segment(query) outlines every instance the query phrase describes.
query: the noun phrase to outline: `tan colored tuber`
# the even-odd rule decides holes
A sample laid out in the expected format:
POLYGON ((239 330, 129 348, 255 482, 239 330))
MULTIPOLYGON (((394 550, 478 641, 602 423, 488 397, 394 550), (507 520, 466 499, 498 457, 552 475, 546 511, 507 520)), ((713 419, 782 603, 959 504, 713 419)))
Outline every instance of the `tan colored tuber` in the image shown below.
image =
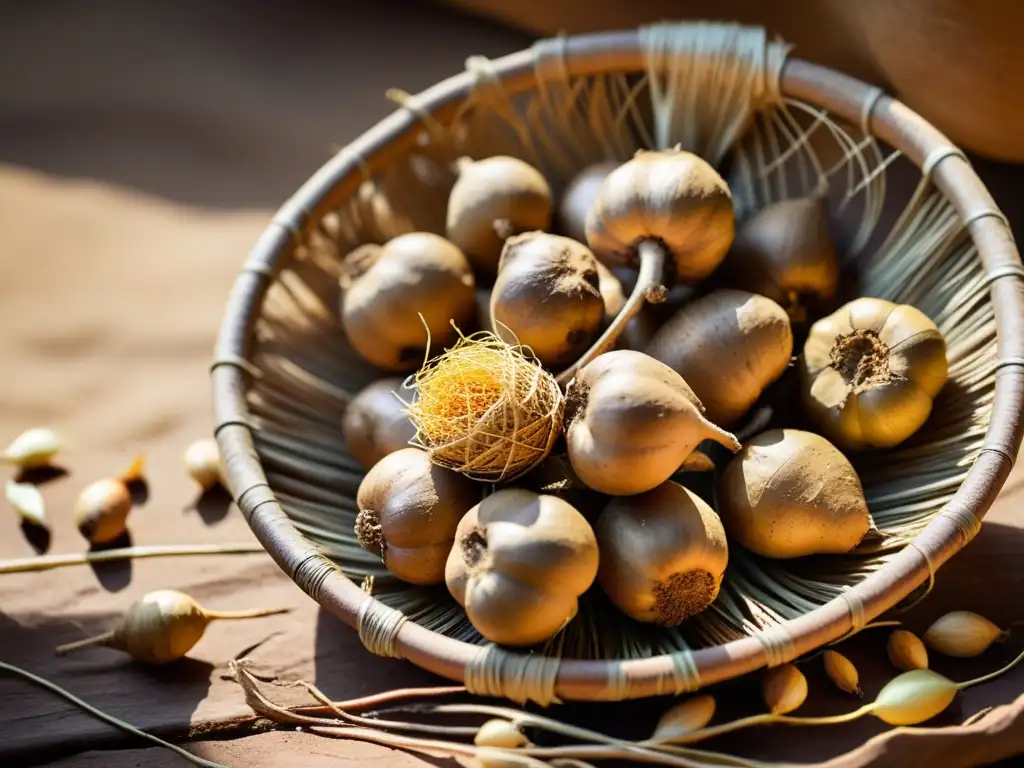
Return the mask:
POLYGON ((869 531, 871 520, 859 478, 849 461, 826 439, 814 433, 790 429, 776 429, 761 433, 747 442, 740 453, 730 461, 719 481, 718 493, 719 509, 726 530, 741 546, 766 557, 784 559, 814 554, 845 553, 855 548, 869 531))
POLYGON ((5 462, 16 466, 21 470, 26 470, 50 466, 53 459, 62 448, 63 440, 54 430, 48 428, 37 427, 27 429, 17 436, 0 454, 0 462, 5 462))
POLYGON ((464 328, 476 323, 476 309, 473 274, 463 253, 452 243, 435 234, 419 232, 398 236, 382 246, 370 245, 362 246, 346 256, 343 263, 341 310, 345 334, 355 350, 365 359, 381 370, 400 372, 413 370, 422 363, 428 342, 428 328, 432 348, 440 348, 455 340, 456 334, 451 322, 464 328))
POLYGON ((808 686, 806 678, 798 668, 791 663, 787 663, 769 670, 765 673, 762 684, 762 696, 772 715, 785 715, 799 708, 805 701, 808 694, 808 686))
POLYGON ((578 612, 578 599, 593 583, 598 569, 598 548, 592 528, 576 509, 561 499, 516 488, 507 488, 491 494, 468 512, 459 524, 445 573, 448 589, 457 602, 464 607, 471 624, 488 640, 505 645, 524 646, 543 642, 558 633, 578 612))
POLYGON ((568 238, 539 232, 529 232, 511 237, 504 243, 498 275, 491 294, 490 314, 495 333, 509 343, 529 347, 540 361, 549 368, 563 367, 574 361, 600 334, 606 306, 600 291, 596 259, 586 246, 568 238))
POLYGON ((859 674, 854 664, 846 657, 838 652, 831 649, 825 649, 823 656, 823 661, 825 672, 832 682, 841 690, 860 698, 864 696, 859 684, 859 674))
POLYGON ((686 305, 658 330, 646 348, 648 354, 669 366, 684 378, 704 405, 706 418, 727 428, 738 421, 754 404, 767 386, 779 378, 790 364, 793 348, 793 336, 789 319, 785 311, 771 299, 745 291, 724 289, 714 291, 686 305))
POLYGON ((588 214, 599 194, 602 186, 608 175, 621 164, 615 161, 608 161, 589 165, 579 172, 566 187, 559 202, 558 213, 558 221, 559 231, 568 236, 581 242, 586 242, 586 223, 588 214))
POLYGON ((206 610, 187 594, 174 590, 158 590, 146 594, 133 603, 114 630, 97 636, 59 646, 55 651, 61 655, 90 646, 102 646, 125 652, 138 661, 156 665, 169 663, 185 656, 201 638, 210 621, 254 618, 282 613, 288 610, 280 608, 237 611, 216 611, 206 610))
POLYGON ((973 612, 960 610, 948 612, 934 621, 923 635, 923 640, 929 646, 944 655, 961 658, 968 658, 978 656, 990 647, 993 643, 1006 641, 1010 631, 1001 628, 983 616, 973 612))
POLYGON ((887 643, 887 654, 890 661, 896 668, 902 671, 910 671, 916 669, 925 669, 929 667, 928 654, 924 643, 912 632, 905 630, 896 630, 891 633, 887 643))
POLYGON ((412 400, 413 392, 405 387, 403 379, 396 377, 376 380, 361 390, 347 405, 342 420, 342 430, 345 442, 350 454, 364 469, 369 469, 385 456, 409 445, 416 432, 406 412, 405 400, 412 400))
POLYGON ((699 470, 711 469, 710 460, 695 449, 704 439, 714 440, 736 452, 741 448, 735 437, 704 418, 700 401, 681 377, 667 366, 642 353, 629 350, 616 350, 601 355, 580 370, 568 388, 566 396, 566 439, 569 459, 575 472, 591 488, 609 495, 627 495, 641 493, 657 487, 682 467, 699 470))
POLYGON ((907 439, 924 424, 931 412, 934 399, 946 383, 948 376, 945 340, 935 324, 917 308, 874 298, 859 298, 812 325, 800 362, 804 404, 811 420, 823 434, 844 450, 893 447, 907 439))
POLYGON ((460 174, 449 195, 446 228, 447 237, 465 253, 480 282, 487 285, 495 279, 505 237, 520 232, 549 229, 552 215, 552 195, 548 183, 539 171, 522 160, 507 156, 496 156, 476 161, 463 161, 460 165, 460 174))
POLYGON ((210 437, 193 441, 186 449, 183 458, 187 473, 204 492, 216 486, 224 484, 220 451, 219 446, 215 438, 210 437))
POLYGON ((786 200, 768 205, 743 225, 738 232, 732 247, 721 268, 731 286, 768 297, 784 308, 794 324, 804 323, 808 318, 808 309, 818 309, 835 296, 839 277, 839 261, 835 244, 831 235, 825 201, 819 197, 805 197, 786 200))
POLYGON ((452 546, 456 528, 463 515, 480 500, 480 487, 462 475, 431 463, 427 453, 416 448, 408 447, 386 455, 363 478, 356 496, 358 511, 355 527, 358 542, 364 549, 380 555, 388 571, 403 581, 414 584, 435 584, 444 581, 445 563, 452 546))
POLYGON ((594 525, 601 555, 598 582, 613 603, 626 614, 639 621, 672 627, 706 609, 717 597, 728 561, 728 548, 725 531, 718 516, 701 498, 677 483, 666 481, 654 489, 638 495, 613 498, 594 525))
POLYGON ((143 480, 143 457, 136 458, 125 472, 118 477, 101 479, 90 484, 83 489, 77 498, 73 510, 73 515, 78 531, 92 544, 105 544, 117 539, 127 531, 127 518, 132 508, 133 500, 129 486, 143 480))
POLYGON ((588 216, 586 227, 587 241, 594 254, 609 266, 629 266, 638 268, 637 280, 624 307, 593 346, 573 365, 559 375, 559 383, 566 384, 578 369, 614 345, 626 326, 647 302, 662 302, 673 282, 697 282, 710 274, 723 259, 732 242, 734 231, 734 214, 730 192, 724 180, 708 163, 692 153, 672 149, 660 151, 640 151, 629 161, 612 171, 605 180, 588 216))

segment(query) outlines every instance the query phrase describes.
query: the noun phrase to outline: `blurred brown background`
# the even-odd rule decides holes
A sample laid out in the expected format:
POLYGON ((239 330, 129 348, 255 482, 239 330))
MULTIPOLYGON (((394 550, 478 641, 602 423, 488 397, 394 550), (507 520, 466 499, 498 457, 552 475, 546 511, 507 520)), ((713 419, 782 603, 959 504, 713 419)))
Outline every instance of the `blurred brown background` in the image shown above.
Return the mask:
MULTIPOLYGON (((166 0, 41 0, 5 5, 0 30, 0 315, 0 444, 29 426, 49 424, 68 434, 67 473, 42 486, 54 528, 49 552, 79 552, 84 544, 69 520, 71 502, 86 482, 119 472, 136 452, 145 453, 149 467, 149 499, 132 513, 132 540, 138 544, 251 541, 247 526, 221 493, 198 498, 181 467, 181 452, 191 440, 211 431, 207 364, 231 280, 275 208, 336 149, 393 109, 383 94, 391 86, 415 92, 460 69, 469 54, 496 56, 524 47, 540 32, 612 27, 687 15, 765 22, 797 45, 797 53, 881 82, 875 59, 833 15, 835 2, 687 2, 569 3, 401 2, 166 0), (488 4, 492 12, 473 17, 451 6, 488 4)), ((338 699, 433 680, 406 663, 370 657, 349 629, 321 612, 264 555, 155 561, 0 577, 0 658, 48 677, 110 713, 170 738, 193 736, 197 753, 232 766, 451 765, 377 747, 286 732, 251 735, 232 719, 246 711, 237 686, 223 678, 231 657, 260 642, 250 655, 263 673, 313 680, 338 699), (211 628, 187 661, 154 671, 101 648, 58 660, 52 646, 105 629, 138 595, 159 587, 184 588, 212 609, 288 605, 296 609, 287 616, 211 628)), ((0 765, 167 766, 183 764, 179 758, 126 737, 23 681, 0 677, 0 765)), ((975 543, 941 572, 936 593, 910 620, 919 626, 947 608, 969 606, 1003 623, 1020 617, 1024 578, 1018 564, 1024 548, 1024 475, 1018 469, 975 543)), ((857 746, 884 728, 868 722, 794 737, 783 729, 768 729, 718 745, 765 759, 822 760, 857 746)), ((959 765, 978 764, 979 756, 1006 754, 1018 719, 998 734, 954 734, 949 740, 903 745, 918 757, 960 755, 959 765)), ((644 735, 667 703, 659 700, 620 707, 573 706, 564 713, 587 724, 644 735)), ((1010 702, 1024 687, 1020 674, 968 692, 936 725, 953 725, 986 706, 1010 702)), ((1020 223, 1019 173, 1006 165, 977 160, 1000 205, 1020 223)), ((851 649, 872 695, 887 674, 877 633, 851 649)), ((12 514, 0 515, 0 557, 28 557, 35 551, 12 514)), ((845 712, 850 704, 816 674, 808 712, 845 712)), ((941 668, 958 679, 992 668, 1011 648, 975 662, 941 668)), ((721 698, 734 709, 757 699, 747 681, 725 688, 721 698)), ((900 765, 899 747, 878 748, 857 764, 900 765)), ((950 88, 970 58, 963 52, 934 79, 950 88)), ((984 11, 997 3, 973 3, 978 18, 1000 20, 984 11)), ((886 22, 910 36, 915 27, 886 22)))

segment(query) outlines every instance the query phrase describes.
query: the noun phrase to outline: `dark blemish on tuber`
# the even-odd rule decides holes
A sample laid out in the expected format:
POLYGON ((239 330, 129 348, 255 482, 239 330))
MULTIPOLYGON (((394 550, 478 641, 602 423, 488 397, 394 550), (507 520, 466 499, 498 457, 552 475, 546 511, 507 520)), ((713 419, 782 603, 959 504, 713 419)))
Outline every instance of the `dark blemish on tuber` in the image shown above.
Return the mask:
POLYGON ((894 378, 889 365, 890 349, 873 330, 856 330, 850 333, 838 336, 830 353, 830 366, 840 373, 857 394, 889 382, 894 378))
POLYGON ((479 528, 475 528, 463 537, 460 542, 461 549, 465 563, 470 567, 475 567, 482 561, 488 550, 487 542, 485 531, 479 528))
POLYGON ((566 429, 585 409, 588 401, 589 393, 589 387, 575 378, 571 383, 566 392, 563 414, 563 423, 566 429))
POLYGON ((382 527, 378 515, 371 510, 363 509, 358 513, 354 529, 359 543, 363 548, 371 552, 379 551, 383 559, 386 549, 386 543, 383 537, 382 527))
POLYGON ((702 570, 696 570, 683 573, 674 573, 666 583, 659 583, 654 587, 657 615, 656 624, 670 628, 676 626, 686 619, 699 613, 710 605, 716 593, 715 581, 711 574, 702 570))

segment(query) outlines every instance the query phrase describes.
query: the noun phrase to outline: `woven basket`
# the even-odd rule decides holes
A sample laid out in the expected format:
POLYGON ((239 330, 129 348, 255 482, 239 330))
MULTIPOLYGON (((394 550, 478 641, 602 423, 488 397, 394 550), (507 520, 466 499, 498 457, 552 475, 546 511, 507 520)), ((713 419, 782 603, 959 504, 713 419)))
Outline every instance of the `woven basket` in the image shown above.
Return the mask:
POLYGON ((392 94, 403 106, 327 162, 274 216, 236 281, 221 328, 212 371, 218 437, 230 490, 257 537, 284 571, 321 606, 357 629, 365 645, 377 654, 400 657, 479 693, 544 704, 560 700, 614 700, 683 692, 791 660, 861 628, 934 579, 935 570, 973 538, 1011 468, 1021 439, 1024 404, 1024 272, 1007 223, 964 155, 923 119, 874 87, 792 57, 759 29, 701 22, 550 40, 494 61, 471 59, 467 70, 415 96, 392 94), (670 146, 679 143, 725 168, 741 218, 770 200, 808 192, 827 182, 833 207, 852 210, 856 224, 843 246, 863 293, 915 304, 934 317, 949 340, 951 381, 924 430, 898 449, 859 467, 876 523, 898 522, 907 536, 868 560, 851 560, 844 576, 811 594, 798 573, 755 559, 727 576, 722 598, 690 634, 650 636, 623 658, 571 652, 557 642, 531 652, 513 652, 482 642, 456 607, 433 605, 448 599, 444 591, 412 593, 412 603, 396 602, 380 566, 353 542, 354 494, 363 473, 348 455, 341 436, 340 419, 350 395, 379 375, 349 349, 338 321, 338 261, 349 248, 416 228, 443 228, 444 180, 422 171, 437 154, 517 154, 539 165, 557 189, 590 161, 627 158, 640 145, 670 146), (922 178, 897 221, 880 226, 887 168, 898 160, 919 167, 922 178), (758 589, 786 588, 779 611, 756 610, 758 589), (373 591, 359 580, 377 574, 373 591))

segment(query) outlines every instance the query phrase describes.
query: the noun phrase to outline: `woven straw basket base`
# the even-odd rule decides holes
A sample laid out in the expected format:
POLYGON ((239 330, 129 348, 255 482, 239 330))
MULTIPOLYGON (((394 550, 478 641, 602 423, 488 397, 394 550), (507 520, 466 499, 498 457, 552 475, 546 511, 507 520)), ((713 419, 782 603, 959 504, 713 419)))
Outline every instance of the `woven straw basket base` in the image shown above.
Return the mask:
POLYGON ((466 71, 416 96, 393 94, 403 107, 334 156, 281 209, 254 248, 231 293, 212 371, 219 439, 230 489, 258 538, 283 569, 316 601, 357 629, 368 650, 401 657, 480 693, 545 704, 560 700, 614 700, 687 691, 798 657, 863 626, 934 579, 935 570, 972 538, 1010 470, 1021 439, 1024 398, 1024 273, 1008 225, 962 153, 920 117, 872 87, 788 56, 788 47, 768 41, 763 30, 720 24, 682 24, 548 41, 495 61, 470 59, 466 71), (347 402, 362 386, 380 376, 348 347, 338 320, 339 260, 354 246, 418 229, 442 230, 451 158, 514 154, 540 167, 558 192, 573 174, 594 161, 627 159, 637 148, 678 145, 703 155, 727 176, 740 220, 772 201, 826 189, 831 212, 845 223, 840 244, 856 293, 913 304, 933 318, 947 338, 950 378, 926 427, 896 450, 855 459, 879 532, 850 555, 810 562, 776 563, 734 551, 721 596, 712 608, 677 630, 643 627, 605 608, 600 594, 586 596, 579 616, 552 643, 528 653, 484 644, 444 589, 401 585, 354 541, 355 494, 363 472, 345 449, 340 424, 347 402), (896 221, 883 222, 888 167, 909 161, 922 175, 896 221))

